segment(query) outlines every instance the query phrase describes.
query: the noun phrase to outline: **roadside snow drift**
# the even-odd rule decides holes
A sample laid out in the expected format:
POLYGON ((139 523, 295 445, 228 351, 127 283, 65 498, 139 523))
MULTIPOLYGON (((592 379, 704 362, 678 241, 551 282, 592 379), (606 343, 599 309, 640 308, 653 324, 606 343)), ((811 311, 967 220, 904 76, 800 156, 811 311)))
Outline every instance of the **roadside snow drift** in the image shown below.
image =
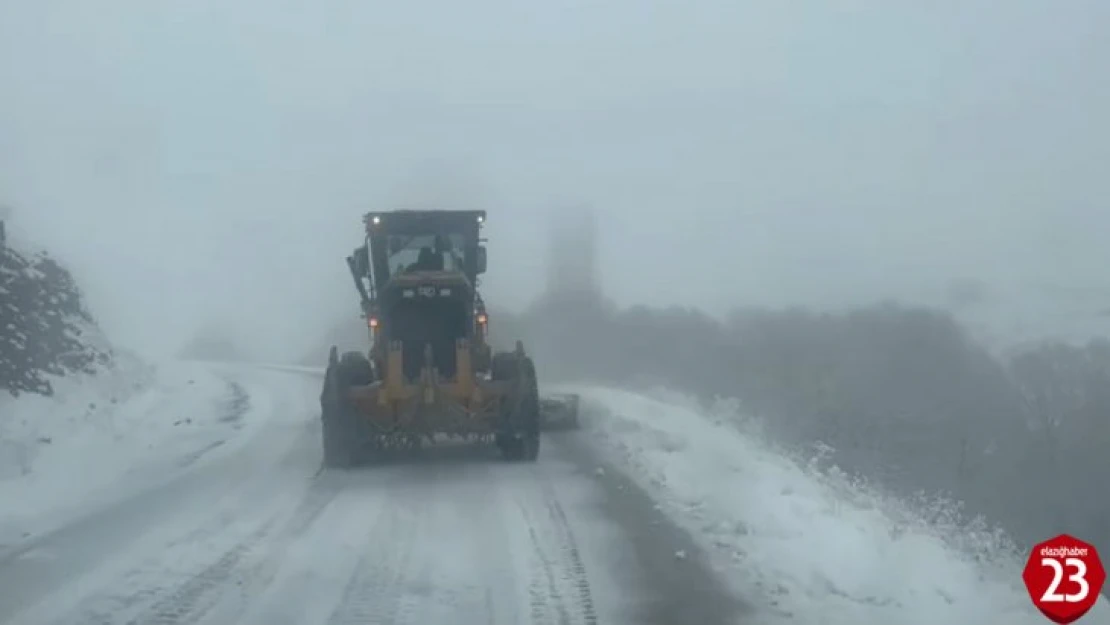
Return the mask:
MULTIPOLYGON (((664 510, 702 542, 709 556, 744 598, 766 612, 761 620, 829 625, 872 623, 895 625, 981 625, 988 623, 1043 625, 1046 618, 1033 608, 1020 579, 1023 555, 1006 548, 1004 539, 988 531, 977 532, 925 522, 909 507, 856 486, 848 480, 801 465, 772 450, 729 408, 705 412, 689 399, 660 393, 653 397, 601 388, 576 388, 583 396, 584 426, 603 452, 659 500, 664 510)), ((1110 623, 1110 612, 1104 600, 1082 620, 1087 625, 1110 623)))
POLYGON ((0 550, 64 524, 68 520, 115 497, 124 496, 199 460, 203 455, 223 445, 240 427, 248 400, 246 391, 197 364, 173 363, 155 367, 134 363, 92 376, 81 375, 52 379, 54 395, 0 396, 0 536, 0 550))

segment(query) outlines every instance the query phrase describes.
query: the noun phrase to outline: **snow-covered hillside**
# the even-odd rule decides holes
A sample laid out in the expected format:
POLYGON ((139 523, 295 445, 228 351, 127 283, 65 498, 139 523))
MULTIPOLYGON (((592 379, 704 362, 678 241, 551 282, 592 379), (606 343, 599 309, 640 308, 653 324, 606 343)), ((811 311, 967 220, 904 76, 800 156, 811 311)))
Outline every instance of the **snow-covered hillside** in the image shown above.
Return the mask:
MULTIPOLYGON (((602 388, 579 388, 587 413, 582 419, 601 452, 654 496, 667 514, 687 527, 744 597, 765 601, 764 610, 792 624, 853 625, 862 623, 979 625, 989 623, 1041 625, 1046 619, 1033 608, 1019 577, 1024 555, 994 531, 971 531, 946 522, 925 521, 922 512, 820 468, 796 462, 763 441, 754 422, 743 421, 731 405, 706 410, 684 396, 663 392, 649 396, 602 388)), ((1105 600, 1083 620, 1090 625, 1110 623, 1110 612, 1105 600)))
POLYGON ((81 292, 66 269, 47 255, 18 239, 7 238, 0 250, 0 502, 0 550, 46 532, 103 500, 108 492, 119 494, 129 482, 137 487, 150 475, 164 475, 166 471, 151 471, 159 465, 187 463, 226 440, 244 411, 245 392, 204 368, 187 364, 151 365, 125 350, 115 350, 84 306, 81 292))
POLYGON ((0 247, 0 390, 13 394, 32 393, 48 395, 52 393, 51 377, 77 373, 93 374, 99 369, 112 366, 112 350, 97 329, 92 317, 85 307, 81 293, 69 272, 48 254, 31 248, 16 238, 6 236, 0 247))

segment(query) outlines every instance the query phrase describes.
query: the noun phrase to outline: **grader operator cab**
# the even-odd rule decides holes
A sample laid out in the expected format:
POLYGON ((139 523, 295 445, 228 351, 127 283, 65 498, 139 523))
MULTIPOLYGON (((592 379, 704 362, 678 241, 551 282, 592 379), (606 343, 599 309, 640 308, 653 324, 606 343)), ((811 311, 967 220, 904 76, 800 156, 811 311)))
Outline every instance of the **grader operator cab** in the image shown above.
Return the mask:
POLYGON ((486 211, 398 211, 365 215, 366 243, 346 259, 359 296, 371 343, 368 353, 350 351, 340 356, 337 347, 331 347, 321 399, 325 464, 333 467, 352 466, 387 450, 414 448, 443 436, 494 443, 507 460, 535 461, 538 457, 541 428, 577 425, 578 396, 539 397, 535 365, 518 339, 514 351, 493 353, 487 340, 488 314, 478 290, 479 276, 486 271, 486 251, 480 234, 486 211))

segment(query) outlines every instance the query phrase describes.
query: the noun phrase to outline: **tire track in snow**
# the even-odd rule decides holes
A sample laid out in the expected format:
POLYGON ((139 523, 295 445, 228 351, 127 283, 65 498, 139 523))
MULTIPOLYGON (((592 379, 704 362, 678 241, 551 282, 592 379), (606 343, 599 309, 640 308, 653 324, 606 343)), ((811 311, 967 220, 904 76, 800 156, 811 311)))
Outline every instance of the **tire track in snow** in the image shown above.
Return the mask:
POLYGON ((367 525, 368 544, 327 624, 332 625, 423 625, 448 618, 462 625, 518 624, 553 625, 597 625, 598 621, 585 565, 567 515, 544 471, 528 467, 481 464, 452 467, 401 467, 384 480, 385 489, 380 516, 367 525))
POLYGON ((158 601, 138 616, 128 621, 128 625, 172 625, 195 620, 216 604, 218 597, 214 597, 214 592, 226 587, 236 568, 244 558, 270 531, 274 521, 269 521, 242 542, 225 552, 220 558, 158 601))
POLYGON ((234 579, 236 592, 219 594, 219 602, 200 613, 191 616, 187 622, 191 625, 216 612, 221 623, 238 622, 252 606, 255 599, 263 594, 273 582, 291 544, 300 537, 307 533, 333 502, 339 491, 331 485, 313 488, 276 535, 254 545, 224 580, 234 579))
POLYGON ((128 625, 178 625, 196 623, 225 599, 229 587, 235 588, 239 604, 245 609, 251 595, 268 585, 273 578, 277 565, 289 542, 306 531, 334 499, 338 491, 328 485, 315 482, 284 523, 280 523, 281 514, 271 518, 245 539, 223 553, 220 558, 176 588, 138 616, 128 621, 128 625), (265 555, 259 562, 251 566, 251 557, 261 550, 265 545, 265 555), (270 536, 277 526, 281 528, 277 535, 270 536))
POLYGON ((207 565, 176 583, 166 583, 167 555, 195 553, 205 541, 220 541, 235 531, 233 525, 236 519, 225 511, 193 531, 161 544, 158 557, 121 573, 110 587, 138 589, 126 594, 96 594, 83 600, 64 617, 53 621, 59 625, 73 623, 76 616, 81 623, 144 625, 173 625, 196 622, 215 607, 229 600, 229 590, 242 594, 265 578, 268 564, 284 550, 280 546, 305 531, 331 503, 338 491, 327 484, 313 481, 303 495, 291 504, 279 504, 277 509, 261 516, 261 523, 210 558, 207 565), (164 581, 152 584, 151 579, 164 581))
POLYGON ((548 509, 556 531, 557 540, 563 555, 562 560, 569 566, 563 567, 563 581, 575 589, 575 604, 580 612, 580 622, 586 625, 596 625, 598 621, 585 565, 580 554, 577 540, 571 528, 569 520, 561 503, 554 498, 549 483, 546 489, 553 496, 548 501, 548 509))
POLYGON ((340 603, 327 621, 329 625, 364 625, 368 623, 380 623, 384 625, 401 625, 409 621, 403 617, 411 614, 411 610, 405 610, 401 600, 402 593, 399 588, 405 580, 405 573, 413 551, 413 544, 418 524, 400 517, 399 510, 390 506, 370 528, 369 534, 372 538, 343 593, 340 603), (385 538, 376 542, 374 537, 385 538))
POLYGON ((519 510, 527 528, 528 540, 532 553, 531 579, 529 584, 530 612, 533 623, 548 625, 597 625, 598 620, 585 564, 580 554, 577 540, 555 490, 547 480, 541 477, 542 506, 536 504, 537 512, 545 512, 547 517, 538 522, 529 507, 518 501, 519 510))
MULTIPOLYGON (((534 554, 529 586, 531 623, 538 625, 569 625, 571 622, 569 613, 563 605, 564 600, 554 574, 556 563, 549 558, 537 533, 533 524, 528 521, 528 533, 534 554), (552 608, 557 614, 551 614, 552 608)), ((521 507, 523 517, 528 518, 527 510, 521 507)))

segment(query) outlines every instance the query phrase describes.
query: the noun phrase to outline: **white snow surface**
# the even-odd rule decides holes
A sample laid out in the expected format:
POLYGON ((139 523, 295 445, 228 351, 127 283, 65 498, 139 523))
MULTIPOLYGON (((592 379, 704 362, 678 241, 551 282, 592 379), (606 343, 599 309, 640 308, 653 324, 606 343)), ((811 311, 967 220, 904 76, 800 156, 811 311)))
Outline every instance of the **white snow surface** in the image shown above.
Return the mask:
MULTIPOLYGON (((834 625, 877 623, 896 625, 980 625, 987 623, 1042 625, 1047 620, 1033 608, 1019 578, 1024 554, 1007 552, 997 536, 925 524, 905 505, 795 460, 775 449, 729 404, 706 409, 687 397, 662 391, 644 394, 595 387, 565 389, 582 394, 584 440, 593 440, 604 458, 652 493, 662 510, 690 531, 739 595, 764 612, 753 622, 834 625)), ((292 479, 264 480, 274 469, 254 470, 255 460, 236 460, 238 449, 258 448, 254 457, 270 458, 311 423, 317 381, 277 388, 272 374, 224 376, 211 364, 170 362, 153 367, 132 363, 95 376, 57 380, 57 397, 0 397, 0 552, 19 543, 205 464, 232 463, 213 474, 250 482, 234 495, 214 491, 204 495, 239 512, 212 512, 220 530, 215 553, 254 531, 250 523, 235 523, 250 492, 262 503, 269 492, 286 493, 259 507, 260 513, 300 499, 292 479)), ((341 540, 329 553, 329 566, 354 567, 355 554, 340 555, 349 545, 341 540)), ((1104 600, 1081 621, 1082 625, 1110 624, 1110 610, 1104 600)), ((310 467, 282 460, 276 466, 307 474, 310 467)), ((342 505, 359 505, 378 488, 370 488, 342 505)), ((316 367, 272 367, 298 373, 320 372, 316 367)), ((346 516, 360 529, 367 513, 346 516)), ((203 542, 189 542, 197 555, 206 550, 203 542)), ((676 554, 675 566, 683 566, 684 554, 676 554)), ((610 479, 600 469, 594 479, 610 479)))
MULTIPOLYGON (((1007 550, 997 535, 929 525, 897 501, 853 484, 850 480, 794 461, 765 442, 753 422, 740 419, 733 405, 706 409, 687 397, 662 391, 645 395, 609 389, 588 387, 567 389, 582 394, 583 424, 604 455, 651 493, 665 511, 694 535, 739 595, 766 611, 763 621, 831 625, 873 623, 896 625, 982 625, 986 623, 1042 625, 1048 621, 1033 607, 1020 579, 1025 555, 1007 550)), ((1083 625, 1110 624, 1110 610, 1104 597, 1082 620, 1083 625)))
POLYGON ((18 552, 0 567, 0 621, 14 625, 53 623, 170 623, 204 625, 297 623, 399 624, 638 623, 626 617, 639 606, 625 567, 633 555, 620 542, 619 531, 596 511, 598 494, 571 463, 551 458, 535 465, 493 462, 464 455, 425 463, 386 465, 363 471, 320 471, 319 377, 230 366, 212 369, 218 378, 226 375, 246 388, 252 400, 251 419, 263 423, 229 453, 190 466, 178 477, 74 523, 18 552), (460 535, 460 519, 469 521, 460 535))
POLYGON ((208 455, 229 446, 224 444, 245 427, 241 407, 234 406, 234 388, 206 365, 174 361, 152 366, 121 353, 115 366, 93 375, 79 375, 51 380, 56 390, 53 397, 24 394, 14 398, 7 394, 0 396, 0 518, 0 550, 44 533, 115 499, 150 486, 208 455))

